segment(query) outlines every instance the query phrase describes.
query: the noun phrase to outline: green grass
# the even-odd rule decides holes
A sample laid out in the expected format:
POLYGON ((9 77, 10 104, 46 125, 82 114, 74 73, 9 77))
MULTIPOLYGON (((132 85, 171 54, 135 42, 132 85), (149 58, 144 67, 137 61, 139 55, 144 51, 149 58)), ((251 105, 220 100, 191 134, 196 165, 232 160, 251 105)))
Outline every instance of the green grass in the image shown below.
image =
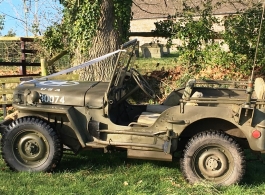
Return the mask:
POLYGON ((163 68, 166 70, 170 69, 177 65, 177 60, 178 54, 170 54, 166 57, 160 58, 137 58, 137 59, 134 63, 133 67, 136 68, 142 72, 146 72, 154 70, 160 70, 163 68))
POLYGON ((265 194, 265 173, 264 164, 260 161, 250 161, 252 157, 248 157, 248 161, 247 172, 241 184, 227 187, 218 187, 205 183, 194 185, 188 184, 183 178, 179 169, 178 157, 173 163, 167 162, 147 161, 143 160, 127 159, 125 153, 118 153, 106 154, 96 151, 85 151, 78 155, 65 154, 57 169, 52 173, 13 172, 7 168, 2 159, 0 159, 0 195, 8 194, 12 195, 19 194, 93 194, 105 194, 109 195, 114 194, 135 194, 139 195, 150 194, 155 194, 160 195, 165 194, 179 194, 183 195, 188 194, 200 195, 213 194, 227 194, 231 195, 250 194, 265 194))

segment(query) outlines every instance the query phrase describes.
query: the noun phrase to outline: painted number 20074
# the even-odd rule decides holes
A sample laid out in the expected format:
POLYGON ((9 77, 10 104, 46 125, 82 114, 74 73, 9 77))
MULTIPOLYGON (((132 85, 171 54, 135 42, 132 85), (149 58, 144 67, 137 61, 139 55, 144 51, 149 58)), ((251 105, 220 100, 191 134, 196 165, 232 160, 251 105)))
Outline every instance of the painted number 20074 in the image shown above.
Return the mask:
POLYGON ((64 104, 65 102, 65 97, 63 96, 55 96, 51 95, 41 94, 41 98, 40 96, 41 102, 46 103, 59 103, 64 104))

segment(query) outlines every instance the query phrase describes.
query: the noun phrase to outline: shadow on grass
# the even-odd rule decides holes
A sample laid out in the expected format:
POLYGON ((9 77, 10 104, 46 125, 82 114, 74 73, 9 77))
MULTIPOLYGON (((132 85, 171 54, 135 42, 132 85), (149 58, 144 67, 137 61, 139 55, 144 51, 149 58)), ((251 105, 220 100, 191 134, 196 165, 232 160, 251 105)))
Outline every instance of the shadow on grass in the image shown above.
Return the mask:
POLYGON ((55 172, 62 172, 66 171, 75 172, 85 169, 94 170, 103 170, 107 168, 111 168, 114 169, 122 166, 127 167, 133 165, 142 165, 146 163, 151 163, 153 167, 154 166, 159 168, 160 167, 165 167, 175 169, 179 169, 179 162, 178 164, 179 159, 174 159, 173 162, 155 161, 150 160, 132 159, 127 158, 127 154, 126 151, 121 151, 110 153, 104 153, 103 151, 99 150, 91 150, 87 151, 82 151, 80 154, 76 155, 70 152, 64 153, 64 155, 60 163, 56 169, 55 172))
MULTIPOLYGON (((146 164, 150 164, 154 167, 159 169, 165 167, 169 169, 175 170, 180 168, 179 163, 180 153, 177 153, 173 159, 173 162, 153 161, 149 160, 131 159, 127 159, 126 151, 122 151, 110 153, 103 153, 103 151, 97 150, 90 151, 82 151, 80 154, 76 155, 70 152, 65 153, 63 158, 61 162, 55 171, 56 172, 66 172, 64 171, 77 172, 82 170, 97 171, 103 171, 107 169, 111 169, 114 171, 120 167, 141 166, 146 164)), ((246 161, 247 165, 246 169, 246 173, 240 185, 248 186, 259 185, 265 183, 265 154, 259 156, 259 158, 255 155, 248 151, 246 151, 246 161)))
POLYGON ((244 177, 242 181, 242 184, 249 185, 254 186, 252 185, 257 185, 264 184, 265 180, 265 154, 263 154, 257 155, 248 150, 246 152, 245 150, 246 158, 246 172, 244 177))

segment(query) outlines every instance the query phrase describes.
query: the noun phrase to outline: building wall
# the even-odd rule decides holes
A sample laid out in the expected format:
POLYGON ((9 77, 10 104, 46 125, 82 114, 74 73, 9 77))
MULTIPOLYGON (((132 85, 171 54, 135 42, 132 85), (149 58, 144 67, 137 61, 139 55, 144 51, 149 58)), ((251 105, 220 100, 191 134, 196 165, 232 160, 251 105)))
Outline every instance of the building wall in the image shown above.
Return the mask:
MULTIPOLYGON (((130 25, 132 26, 130 28, 131 32, 150 32, 153 30, 155 30, 155 26, 154 23, 165 19, 163 18, 159 18, 155 19, 144 19, 132 20, 130 25)), ((140 46, 146 43, 155 43, 158 41, 162 44, 166 44, 166 39, 165 39, 161 37, 138 37, 132 36, 134 37, 130 37, 130 39, 135 39, 136 37, 139 41, 139 44, 140 46)))
MULTIPOLYGON (((153 19, 142 19, 132 20, 130 26, 131 33, 132 32, 150 32, 153 30, 155 30, 155 24, 153 23, 163 20, 165 20, 165 18, 157 18, 153 19)), ((158 42, 165 45, 167 41, 165 38, 159 37, 143 37, 137 36, 139 37, 133 36, 131 36, 130 39, 135 39, 136 37, 139 41, 139 44, 140 46, 146 43, 156 43, 158 42)), ((177 39, 176 39, 172 41, 174 45, 170 49, 170 51, 175 51, 176 49, 176 45, 182 44, 181 43, 181 41, 177 39)), ((224 31, 224 27, 216 24, 216 25, 213 26, 213 30, 217 32, 219 32, 224 31)), ((222 18, 226 15, 217 15, 216 17, 220 20, 222 20, 222 18)), ((229 48, 225 45, 222 47, 226 50, 229 48)), ((222 40, 215 40, 218 42, 222 42, 222 40)))

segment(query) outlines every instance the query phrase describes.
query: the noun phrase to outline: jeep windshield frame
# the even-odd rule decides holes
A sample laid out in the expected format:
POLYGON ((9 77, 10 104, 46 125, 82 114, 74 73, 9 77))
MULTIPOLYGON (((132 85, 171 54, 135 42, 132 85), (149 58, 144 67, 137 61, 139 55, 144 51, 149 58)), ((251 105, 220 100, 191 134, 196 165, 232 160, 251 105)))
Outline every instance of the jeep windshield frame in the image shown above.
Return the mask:
POLYGON ((124 51, 119 52, 115 65, 108 88, 106 93, 109 94, 110 90, 114 87, 118 87, 119 83, 122 83, 125 78, 127 72, 133 64, 135 56, 135 51, 138 41, 137 43, 137 39, 135 39, 122 44, 120 49, 124 51))

